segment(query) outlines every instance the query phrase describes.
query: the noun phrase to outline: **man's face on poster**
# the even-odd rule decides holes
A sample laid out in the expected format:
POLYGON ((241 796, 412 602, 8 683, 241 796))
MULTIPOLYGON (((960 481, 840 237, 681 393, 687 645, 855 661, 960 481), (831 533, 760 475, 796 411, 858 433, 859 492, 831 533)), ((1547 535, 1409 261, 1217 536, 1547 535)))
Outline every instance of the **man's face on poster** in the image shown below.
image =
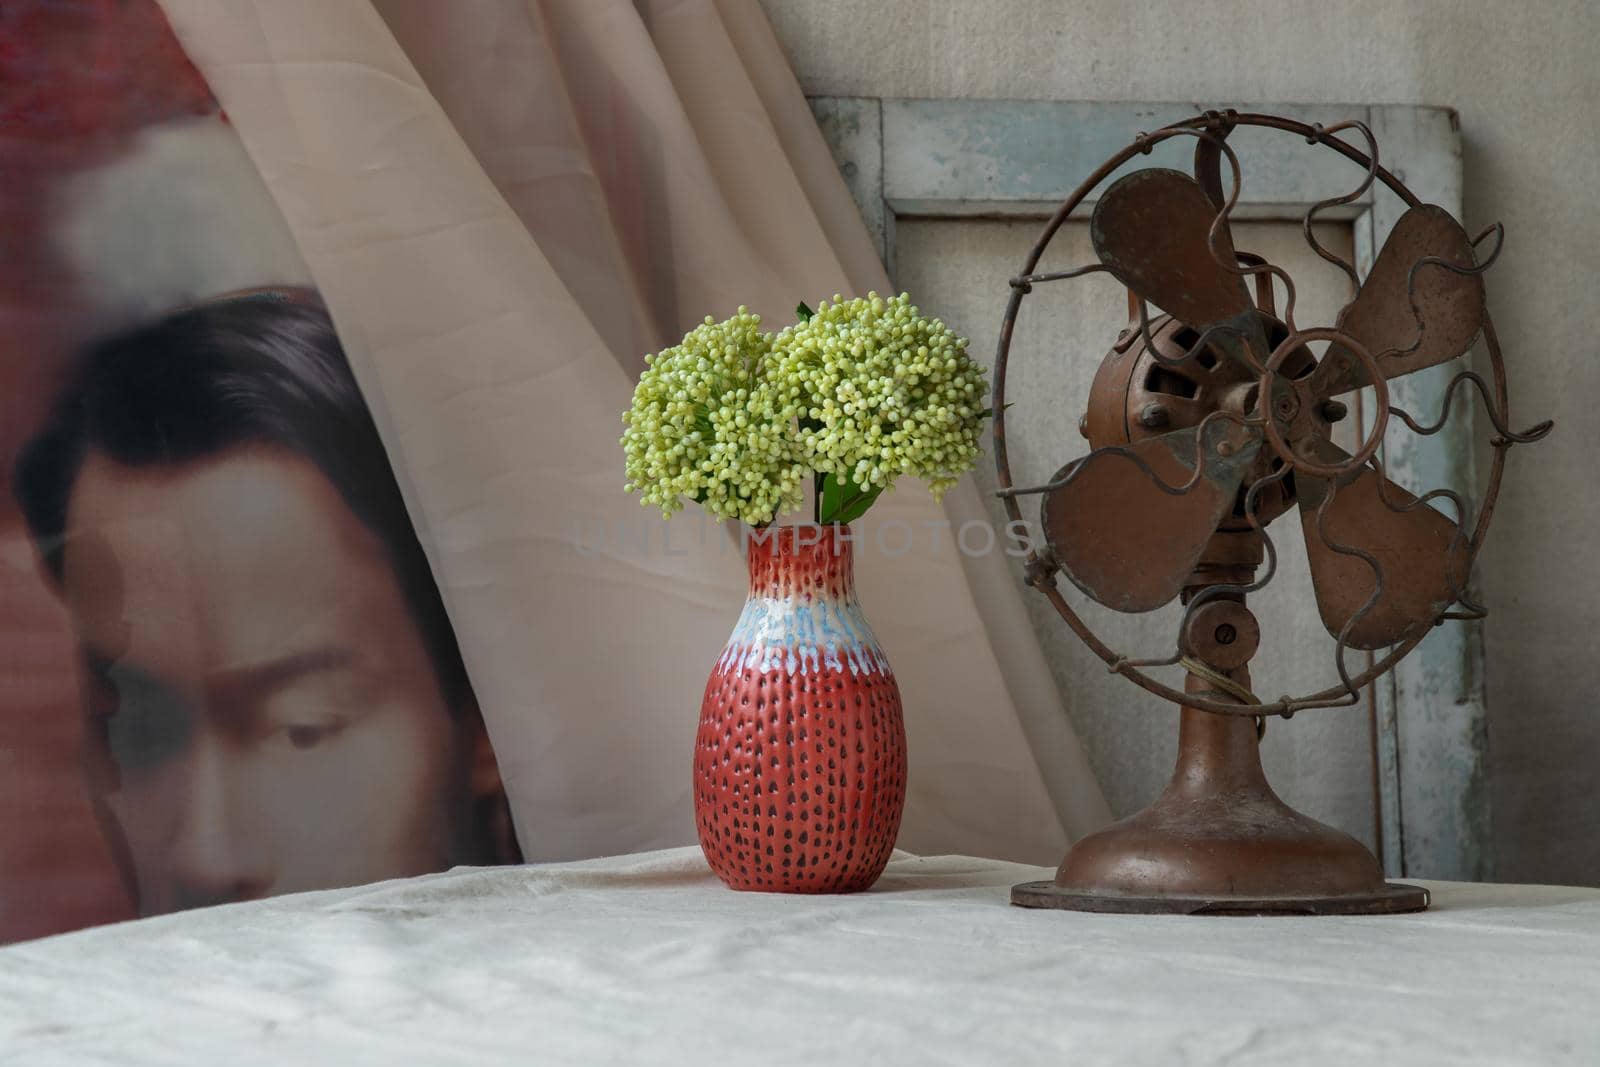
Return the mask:
POLYGON ((448 867, 466 803, 463 741, 385 548, 315 466, 284 449, 240 448, 177 465, 126 466, 96 451, 87 455, 71 490, 62 565, 63 588, 83 649, 91 776, 127 846, 143 914, 156 914, 191 906, 417 874, 448 867))

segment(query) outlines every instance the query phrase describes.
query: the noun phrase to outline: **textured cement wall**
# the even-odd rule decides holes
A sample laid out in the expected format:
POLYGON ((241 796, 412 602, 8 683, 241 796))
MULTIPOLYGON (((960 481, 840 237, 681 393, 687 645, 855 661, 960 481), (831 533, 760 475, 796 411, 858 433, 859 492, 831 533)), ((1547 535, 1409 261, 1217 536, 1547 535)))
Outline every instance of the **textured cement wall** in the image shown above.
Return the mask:
POLYGON ((1497 871, 1500 879, 1600 884, 1600 579, 1600 358, 1600 218, 1594 207, 1600 179, 1600 62, 1600 4, 1590 0, 1349 0, 1198 0, 1182 4, 1097 0, 762 0, 808 94, 1063 99, 1398 103, 1444 105, 1459 109, 1464 144, 1468 230, 1503 220, 1508 230, 1506 251, 1489 276, 1490 304, 1505 348, 1515 424, 1555 417, 1558 432, 1540 445, 1513 451, 1497 518, 1480 563, 1480 584, 1493 615, 1485 624, 1492 798, 1497 871))

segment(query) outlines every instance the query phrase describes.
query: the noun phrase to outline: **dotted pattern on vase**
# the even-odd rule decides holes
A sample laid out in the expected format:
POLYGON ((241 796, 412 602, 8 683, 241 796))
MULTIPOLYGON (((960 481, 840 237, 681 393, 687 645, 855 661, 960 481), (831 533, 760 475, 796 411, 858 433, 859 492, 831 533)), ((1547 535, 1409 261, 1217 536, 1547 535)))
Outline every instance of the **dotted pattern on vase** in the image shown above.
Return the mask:
POLYGON ((793 527, 768 532, 769 542, 750 545, 750 602, 705 690, 694 758, 695 808, 699 841, 715 873, 735 889, 800 892, 845 892, 868 888, 880 875, 892 851, 903 811, 906 779, 905 735, 899 690, 853 595, 849 545, 824 534, 821 544, 806 544, 793 527))

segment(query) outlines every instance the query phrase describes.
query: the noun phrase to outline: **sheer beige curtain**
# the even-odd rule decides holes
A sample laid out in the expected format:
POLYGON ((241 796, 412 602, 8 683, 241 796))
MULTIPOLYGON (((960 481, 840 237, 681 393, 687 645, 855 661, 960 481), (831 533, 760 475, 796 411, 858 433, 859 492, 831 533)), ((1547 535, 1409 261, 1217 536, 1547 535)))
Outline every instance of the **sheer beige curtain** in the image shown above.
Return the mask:
MULTIPOLYGON (((797 302, 888 285, 786 62, 755 0, 161 0, 177 33, 219 98, 284 214, 331 309, 389 448, 452 616, 497 750, 526 855, 555 860, 693 842, 688 771, 701 688, 743 600, 743 564, 727 530, 691 513, 666 525, 621 491, 620 418, 644 353, 671 343, 704 314, 726 315, 743 302, 781 326, 797 302)), ((952 494, 943 512, 917 485, 905 484, 874 508, 858 568, 862 599, 899 676, 906 701, 912 764, 903 848, 1053 861, 1068 840, 1104 822, 1107 814, 1017 599, 1017 576, 1000 555, 964 560, 939 524, 983 517, 970 485, 952 494), (915 550, 893 554, 872 548, 871 525, 889 520, 920 531, 915 550)))

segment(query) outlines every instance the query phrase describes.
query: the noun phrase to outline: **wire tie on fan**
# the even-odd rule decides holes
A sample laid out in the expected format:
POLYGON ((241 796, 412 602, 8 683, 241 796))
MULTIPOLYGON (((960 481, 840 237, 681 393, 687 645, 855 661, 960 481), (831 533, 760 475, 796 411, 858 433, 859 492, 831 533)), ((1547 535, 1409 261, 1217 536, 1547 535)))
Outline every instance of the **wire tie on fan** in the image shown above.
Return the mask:
MULTIPOLYGON (((1194 657, 1185 655, 1179 661, 1178 665, 1209 683, 1217 689, 1246 705, 1259 705, 1263 702, 1249 689, 1194 657)), ((1258 740, 1264 735, 1266 726, 1265 716, 1255 716, 1258 740)))

